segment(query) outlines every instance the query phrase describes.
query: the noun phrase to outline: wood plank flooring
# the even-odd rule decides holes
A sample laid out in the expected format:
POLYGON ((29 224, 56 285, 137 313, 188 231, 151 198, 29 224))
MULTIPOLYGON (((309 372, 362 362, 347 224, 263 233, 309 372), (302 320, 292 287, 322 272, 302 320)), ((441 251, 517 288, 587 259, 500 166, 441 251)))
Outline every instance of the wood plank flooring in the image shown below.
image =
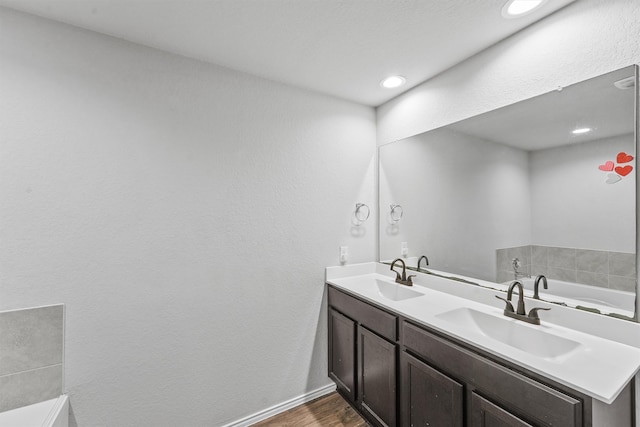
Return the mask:
POLYGON ((370 425, 336 392, 314 400, 252 425, 252 427, 367 427, 370 425))

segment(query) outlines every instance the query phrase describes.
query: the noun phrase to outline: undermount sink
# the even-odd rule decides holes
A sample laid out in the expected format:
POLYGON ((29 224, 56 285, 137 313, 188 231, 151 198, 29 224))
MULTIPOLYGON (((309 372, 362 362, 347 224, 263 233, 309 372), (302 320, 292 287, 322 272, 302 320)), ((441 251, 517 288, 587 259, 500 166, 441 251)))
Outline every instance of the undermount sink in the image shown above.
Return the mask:
POLYGON ((453 323, 472 331, 480 333, 490 338, 533 355, 543 358, 551 359, 560 357, 569 353, 581 346, 579 342, 549 333, 537 327, 533 327, 516 320, 505 317, 499 317, 469 308, 459 308, 434 316, 440 319, 453 323))
POLYGON ((390 300, 399 301, 419 297, 424 295, 424 294, 411 289, 405 286, 376 279, 377 290, 380 295, 390 300))

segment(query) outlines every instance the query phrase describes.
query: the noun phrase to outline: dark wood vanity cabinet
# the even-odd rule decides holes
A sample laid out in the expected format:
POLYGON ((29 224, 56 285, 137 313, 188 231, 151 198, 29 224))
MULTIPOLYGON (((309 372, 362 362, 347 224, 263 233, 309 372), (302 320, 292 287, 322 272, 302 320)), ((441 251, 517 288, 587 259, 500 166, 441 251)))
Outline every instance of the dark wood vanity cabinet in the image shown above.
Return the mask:
POLYGON ((355 364, 356 356, 355 352, 356 348, 355 344, 356 336, 356 323, 351 319, 332 309, 329 309, 329 336, 331 337, 329 341, 329 375, 336 384, 339 391, 351 401, 355 401, 356 395, 355 364))
POLYGON ((358 391, 360 410, 368 419, 382 426, 396 426, 396 365, 397 345, 377 335, 360 324, 358 330, 358 371, 358 391))
POLYGON ((397 316, 329 287, 329 375, 336 383, 339 392, 374 425, 391 427, 397 425, 397 398, 396 393, 397 379, 396 375, 398 347, 397 342, 397 316))
POLYGON ((464 385, 442 373, 407 353, 403 351, 400 356, 401 394, 401 426, 427 426, 464 427, 464 385))
POLYGON ((401 314, 394 314, 329 286, 329 375, 336 383, 339 391, 374 426, 491 427, 592 427, 592 402, 590 398, 502 360, 498 357, 482 352, 403 318, 401 314))
POLYGON ((517 417, 506 410, 494 404, 475 393, 471 393, 471 416, 470 425, 480 427, 533 427, 533 425, 526 422, 517 417))
MULTIPOLYGON (((465 385, 451 378, 408 354, 403 352, 401 356, 401 380, 402 384, 401 395, 402 426, 427 426, 464 427, 465 399, 465 385)), ((518 418, 506 410, 496 405, 474 392, 471 392, 470 416, 467 425, 477 427, 523 427, 532 425, 518 418)))
POLYGON ((405 321, 402 324, 402 341, 404 350, 400 360, 405 360, 401 367, 403 425, 423 425, 483 427, 554 426, 570 427, 591 426, 591 422, 583 422, 585 410, 585 397, 577 394, 568 394, 496 362, 421 327, 405 321), (442 418, 456 408, 465 415, 466 424, 455 418, 442 418), (410 386, 419 381, 423 382, 422 390, 428 390, 417 395, 417 384, 412 395, 410 386), (413 399, 412 406, 408 406, 404 399, 413 399), (431 418, 442 420, 436 424, 429 422, 431 418), (413 421, 417 411, 420 415, 417 422, 413 421))

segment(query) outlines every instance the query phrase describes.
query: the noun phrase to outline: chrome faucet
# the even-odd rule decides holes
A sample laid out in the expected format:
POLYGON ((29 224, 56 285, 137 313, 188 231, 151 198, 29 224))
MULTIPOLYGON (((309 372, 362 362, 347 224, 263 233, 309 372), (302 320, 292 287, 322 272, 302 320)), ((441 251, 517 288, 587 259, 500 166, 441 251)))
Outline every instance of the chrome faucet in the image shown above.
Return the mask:
POLYGON ((390 270, 396 272, 396 277, 395 281, 396 283, 408 286, 413 286, 412 279, 416 275, 410 275, 407 279, 406 272, 406 264, 401 258, 397 258, 392 262, 390 270), (399 261, 402 266, 402 274, 398 273, 394 268, 395 264, 399 261))
POLYGON ((548 289, 548 287, 547 278, 543 275, 538 275, 535 280, 534 285, 534 293, 533 298, 536 299, 540 299, 539 294, 539 285, 540 281, 542 281, 544 289, 548 289))
POLYGON ((514 272, 514 280, 516 280, 517 281, 519 277, 525 277, 530 278, 531 276, 527 274, 521 273, 518 271, 521 266, 521 261, 517 257, 512 259, 512 265, 514 272))
POLYGON ((504 311, 504 315, 515 319, 538 325, 540 324, 540 319, 538 315, 538 311, 543 310, 550 310, 550 308, 545 308, 537 307, 530 310, 528 316, 526 313, 524 299, 524 292, 522 283, 516 280, 510 284, 507 293, 507 298, 505 299, 496 295, 496 298, 503 300, 506 304, 504 311), (511 302, 513 291, 516 286, 518 289, 518 301, 517 308, 515 311, 511 302))
POLYGON ((428 258, 424 255, 423 255, 418 259, 417 266, 417 270, 419 271, 420 269, 421 261, 424 259, 426 266, 429 266, 429 262, 428 258))

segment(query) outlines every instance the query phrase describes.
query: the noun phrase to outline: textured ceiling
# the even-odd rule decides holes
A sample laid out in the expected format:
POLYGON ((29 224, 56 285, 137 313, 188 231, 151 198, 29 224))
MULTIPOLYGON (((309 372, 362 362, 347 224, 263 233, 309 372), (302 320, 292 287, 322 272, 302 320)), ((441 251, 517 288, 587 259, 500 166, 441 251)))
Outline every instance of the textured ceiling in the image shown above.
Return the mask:
POLYGON ((366 105, 377 106, 486 48, 575 0, 548 0, 543 8, 522 18, 503 19, 500 11, 507 0, 127 0, 0 0, 1 5, 174 53, 216 64, 269 79, 339 97, 366 105), (379 81, 391 74, 401 74, 407 78, 407 86, 392 90, 380 88, 379 81))

